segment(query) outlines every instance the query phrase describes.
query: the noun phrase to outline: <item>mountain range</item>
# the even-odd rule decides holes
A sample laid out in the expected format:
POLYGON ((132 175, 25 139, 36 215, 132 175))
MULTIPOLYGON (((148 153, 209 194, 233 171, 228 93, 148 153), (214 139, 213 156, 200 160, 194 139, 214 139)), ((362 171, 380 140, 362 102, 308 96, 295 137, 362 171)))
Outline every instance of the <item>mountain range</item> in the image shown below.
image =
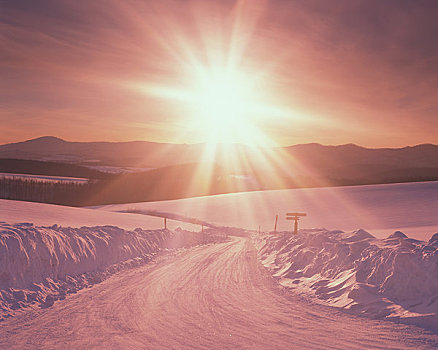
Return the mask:
POLYGON ((274 184, 273 173, 284 183, 284 179, 303 177, 315 179, 334 184, 370 183, 423 180, 438 180, 438 145, 424 144, 399 148, 367 148, 351 144, 328 146, 315 143, 302 144, 285 147, 257 148, 239 144, 220 145, 214 149, 208 144, 173 144, 142 141, 124 142, 69 142, 53 136, 46 136, 21 142, 0 145, 0 158, 7 158, 50 161, 83 165, 97 165, 145 168, 155 168, 172 167, 184 164, 212 162, 221 167, 221 173, 255 175, 262 187, 279 187, 274 184))

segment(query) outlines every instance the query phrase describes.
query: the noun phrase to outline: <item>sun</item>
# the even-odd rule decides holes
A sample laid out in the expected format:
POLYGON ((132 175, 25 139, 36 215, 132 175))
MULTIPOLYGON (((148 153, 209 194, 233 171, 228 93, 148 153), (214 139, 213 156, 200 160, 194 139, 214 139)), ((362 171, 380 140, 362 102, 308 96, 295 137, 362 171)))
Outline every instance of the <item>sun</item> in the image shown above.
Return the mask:
POLYGON ((193 80, 192 86, 188 92, 190 107, 193 113, 192 118, 192 124, 209 135, 210 141, 229 142, 241 142, 253 138, 254 126, 256 115, 254 108, 257 104, 258 97, 255 89, 254 82, 247 76, 240 72, 231 71, 226 69, 211 69, 197 72, 193 80))
POLYGON ((275 144, 267 135, 266 130, 262 130, 269 119, 282 118, 286 115, 284 110, 270 103, 266 89, 266 85, 262 75, 248 72, 234 67, 215 65, 209 67, 198 64, 191 67, 182 74, 177 85, 166 85, 141 84, 135 88, 140 88, 142 92, 150 96, 168 101, 170 109, 174 107, 180 121, 182 136, 208 143, 241 143, 254 146, 271 146, 275 144))
MULTIPOLYGON (((280 85, 276 81, 277 73, 277 56, 271 61, 257 56, 259 49, 254 47, 253 35, 256 31, 258 21, 263 15, 266 1, 239 1, 231 2, 224 18, 222 5, 216 9, 216 2, 206 2, 205 7, 201 6, 202 0, 193 15, 193 32, 177 24, 169 26, 166 31, 156 33, 157 44, 171 57, 172 66, 160 65, 146 81, 135 80, 127 82, 128 86, 146 96, 153 109, 164 121, 157 121, 154 126, 158 130, 167 129, 163 124, 171 123, 167 131, 175 140, 191 143, 241 143, 257 146, 277 146, 272 132, 291 118, 291 110, 285 104, 286 100, 277 90, 280 85)), ((293 119, 298 119, 294 113, 293 119)))

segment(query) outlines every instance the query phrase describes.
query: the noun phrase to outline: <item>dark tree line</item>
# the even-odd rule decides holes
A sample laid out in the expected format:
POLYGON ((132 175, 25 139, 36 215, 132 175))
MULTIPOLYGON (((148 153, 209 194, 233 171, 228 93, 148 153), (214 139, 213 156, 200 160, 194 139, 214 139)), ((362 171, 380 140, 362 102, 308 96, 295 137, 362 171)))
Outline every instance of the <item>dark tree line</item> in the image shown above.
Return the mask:
POLYGON ((186 165, 159 169, 142 173, 125 174, 114 176, 110 179, 100 180, 90 180, 86 182, 51 181, 47 182, 31 179, 0 177, 0 198, 5 199, 29 201, 72 206, 85 206, 118 203, 123 203, 175 199, 205 195, 252 190, 245 183, 241 184, 236 180, 217 173, 206 176, 207 170, 200 171, 195 165, 186 165))
POLYGON ((73 177, 99 179, 108 179, 112 177, 112 174, 102 172, 82 166, 74 164, 44 161, 17 159, 0 159, 0 172, 10 173, 42 175, 54 176, 73 177))
POLYGON ((437 172, 432 170, 429 174, 422 170, 419 174, 415 171, 400 171, 399 177, 383 177, 373 176, 361 178, 349 178, 341 179, 328 177, 317 179, 309 177, 283 177, 279 178, 263 176, 255 176, 255 183, 249 183, 237 178, 228 176, 219 168, 202 168, 196 163, 162 168, 146 172, 127 174, 113 175, 110 179, 90 180, 86 182, 51 181, 47 182, 31 179, 0 177, 0 198, 5 199, 29 201, 72 206, 82 206, 150 201, 167 200, 215 194, 256 190, 281 189, 303 187, 316 187, 325 184, 329 186, 341 186, 418 181, 433 181, 438 179, 437 172))
POLYGON ((54 204, 78 206, 85 204, 87 200, 88 193, 96 187, 96 182, 60 182, 50 181, 46 182, 30 179, 8 178, 0 178, 0 198, 5 199, 28 201, 54 204))

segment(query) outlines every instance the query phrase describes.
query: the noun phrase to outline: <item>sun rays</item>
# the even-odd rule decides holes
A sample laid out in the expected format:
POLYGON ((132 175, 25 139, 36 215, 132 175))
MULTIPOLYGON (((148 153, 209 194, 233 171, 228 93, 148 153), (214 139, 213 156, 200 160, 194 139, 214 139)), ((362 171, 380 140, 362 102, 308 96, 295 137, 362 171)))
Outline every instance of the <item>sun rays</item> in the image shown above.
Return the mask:
MULTIPOLYGON (((272 71, 276 61, 276 57, 264 62, 257 61, 249 52, 256 41, 254 37, 259 20, 263 13, 264 1, 257 1, 249 6, 247 1, 238 0, 224 13, 224 6, 199 3, 193 9, 193 21, 190 26, 179 27, 179 21, 161 20, 168 29, 155 32, 153 27, 148 27, 148 32, 175 61, 175 65, 162 81, 153 78, 130 85, 147 98, 158 100, 167 107, 167 113, 176 113, 180 127, 180 139, 203 143, 202 153, 195 162, 199 162, 191 182, 186 184, 187 193, 198 193, 213 194, 223 188, 233 191, 240 191, 276 188, 301 187, 305 184, 303 179, 294 175, 307 172, 290 154, 280 149, 270 137, 269 124, 288 125, 295 124, 299 127, 304 121, 309 122, 312 116, 304 116, 279 102, 286 98, 276 98, 282 94, 272 88, 275 77, 272 71), (238 176, 247 176, 249 180, 245 182, 238 176)), ((157 21, 161 16, 157 13, 157 21)))
POLYGON ((164 79, 158 80, 153 78, 143 81, 134 82, 129 85, 150 99, 154 99, 167 106, 167 114, 177 115, 181 127, 179 139, 188 139, 212 143, 243 143, 254 146, 262 146, 273 145, 273 142, 263 128, 270 119, 289 116, 290 112, 285 107, 275 104, 272 99, 273 94, 270 90, 270 71, 274 59, 261 65, 256 63, 256 59, 249 52, 255 40, 254 33, 266 2, 259 0, 250 2, 239 0, 227 7, 221 4, 197 2, 192 11, 192 22, 189 26, 178 21, 169 21, 164 14, 156 13, 157 20, 162 17, 160 31, 146 24, 148 35, 155 39, 157 44, 176 62, 164 79))

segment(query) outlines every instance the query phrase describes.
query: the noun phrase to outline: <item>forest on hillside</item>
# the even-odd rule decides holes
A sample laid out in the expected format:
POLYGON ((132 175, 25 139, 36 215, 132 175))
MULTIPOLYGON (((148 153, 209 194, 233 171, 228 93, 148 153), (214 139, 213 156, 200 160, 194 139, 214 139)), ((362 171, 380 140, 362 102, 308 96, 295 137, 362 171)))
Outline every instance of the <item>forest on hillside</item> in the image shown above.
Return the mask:
POLYGON ((341 186, 424 181, 438 181, 438 171, 432 168, 429 173, 424 169, 419 170, 411 169, 380 176, 373 176, 358 178, 323 177, 319 178, 300 176, 291 177, 286 174, 274 177, 265 172, 252 174, 251 176, 237 176, 229 173, 217 165, 193 163, 166 167, 143 172, 120 174, 98 179, 91 179, 87 182, 49 181, 39 181, 35 179, 0 177, 0 198, 5 199, 30 201, 73 206, 85 206, 118 203, 125 203, 166 200, 236 192, 259 190, 287 189, 313 187, 341 186))

